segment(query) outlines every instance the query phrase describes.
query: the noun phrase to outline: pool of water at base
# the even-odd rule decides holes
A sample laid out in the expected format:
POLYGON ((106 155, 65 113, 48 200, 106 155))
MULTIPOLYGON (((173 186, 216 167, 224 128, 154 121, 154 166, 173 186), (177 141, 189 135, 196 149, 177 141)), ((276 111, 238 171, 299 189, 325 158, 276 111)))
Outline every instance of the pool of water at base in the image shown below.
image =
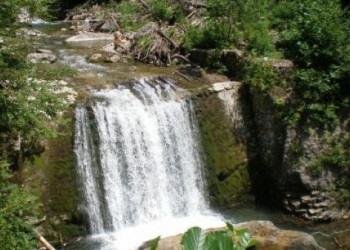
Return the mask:
MULTIPOLYGON (((224 221, 235 223, 257 220, 267 220, 273 222, 278 228, 289 230, 297 230, 311 234, 315 238, 319 245, 328 250, 348 250, 350 243, 350 220, 338 221, 337 222, 321 223, 311 222, 275 211, 267 208, 257 207, 252 203, 247 203, 249 204, 239 205, 234 207, 217 209, 215 212, 221 215, 224 223, 224 221)), ((105 237, 100 235, 83 238, 79 242, 69 243, 63 250, 100 250, 105 243, 105 237)), ((191 226, 196 226, 199 224, 194 224, 191 226)), ((113 238, 112 233, 109 238, 113 238)), ((110 250, 114 248, 106 248, 110 250)))
POLYGON ((233 219, 236 223, 255 220, 267 220, 273 222, 278 227, 282 229, 302 231, 310 234, 315 238, 319 245, 328 250, 350 250, 350 219, 331 222, 318 222, 306 221, 306 220, 264 207, 257 207, 252 203, 250 203, 230 208, 219 209, 225 219, 233 219))

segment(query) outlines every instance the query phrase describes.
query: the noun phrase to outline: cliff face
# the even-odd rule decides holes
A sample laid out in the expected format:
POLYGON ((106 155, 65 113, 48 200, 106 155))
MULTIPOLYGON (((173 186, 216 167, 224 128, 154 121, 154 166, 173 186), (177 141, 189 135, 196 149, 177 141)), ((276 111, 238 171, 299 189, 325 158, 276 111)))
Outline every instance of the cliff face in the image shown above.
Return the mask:
POLYGON ((336 166, 336 156, 332 155, 333 150, 346 136, 349 126, 349 120, 344 120, 340 126, 331 132, 322 131, 310 128, 306 129, 302 127, 287 127, 279 115, 279 111, 273 94, 267 94, 256 91, 237 83, 234 93, 227 91, 218 94, 225 104, 226 112, 230 117, 234 133, 245 145, 248 158, 249 171, 252 183, 252 187, 258 203, 271 204, 306 219, 324 221, 348 216, 349 206, 347 196, 347 180, 349 180, 349 166, 342 167, 336 166), (323 161, 326 157, 331 158, 327 163, 323 161))
POLYGON ((238 132, 243 129, 241 120, 240 108, 234 105, 239 102, 231 100, 231 97, 237 97, 237 90, 236 85, 231 82, 224 82, 226 83, 214 84, 212 88, 200 90, 193 98, 196 108, 197 118, 201 136, 205 167, 207 176, 207 186, 211 203, 215 206, 232 205, 240 200, 251 191, 251 186, 249 174, 247 168, 247 157, 244 143, 240 137, 241 133, 233 133, 232 128, 233 123, 238 132), (221 99, 222 97, 229 105, 225 106, 221 99), (225 114, 230 111, 231 117, 225 114))

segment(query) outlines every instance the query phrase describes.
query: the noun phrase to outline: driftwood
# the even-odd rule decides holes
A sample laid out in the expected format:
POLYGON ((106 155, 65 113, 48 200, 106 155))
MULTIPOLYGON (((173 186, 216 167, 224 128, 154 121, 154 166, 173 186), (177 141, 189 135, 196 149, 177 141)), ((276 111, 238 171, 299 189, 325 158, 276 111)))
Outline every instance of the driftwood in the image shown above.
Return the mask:
POLYGON ((108 13, 110 17, 113 21, 119 30, 121 30, 121 28, 118 22, 117 21, 109 11, 108 13))
POLYGON ((43 245, 44 246, 45 246, 47 250, 55 250, 55 249, 41 234, 36 230, 34 230, 35 234, 38 239, 43 245))
POLYGON ((177 74, 182 77, 188 81, 192 81, 192 79, 184 74, 180 73, 182 72, 176 71, 175 70, 174 74, 177 74))
POLYGON ((176 42, 164 34, 161 30, 158 30, 156 31, 158 35, 159 35, 166 40, 172 45, 175 50, 178 49, 179 46, 178 45, 176 42))
POLYGON ((180 58, 181 59, 188 63, 191 63, 189 59, 186 57, 182 55, 178 54, 174 54, 172 57, 172 59, 176 58, 180 58))

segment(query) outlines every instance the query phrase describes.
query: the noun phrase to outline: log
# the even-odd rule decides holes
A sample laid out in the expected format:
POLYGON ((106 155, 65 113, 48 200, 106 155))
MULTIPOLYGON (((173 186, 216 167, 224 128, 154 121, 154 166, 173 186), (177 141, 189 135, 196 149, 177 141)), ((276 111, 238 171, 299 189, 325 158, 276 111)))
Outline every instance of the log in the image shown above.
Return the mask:
POLYGON ((188 63, 191 63, 189 59, 186 57, 182 55, 178 54, 174 54, 172 57, 172 59, 175 58, 179 58, 183 60, 188 63))
POLYGON ((44 246, 45 246, 47 250, 55 250, 55 248, 41 235, 38 231, 34 229, 35 234, 38 239, 43 245, 44 246))

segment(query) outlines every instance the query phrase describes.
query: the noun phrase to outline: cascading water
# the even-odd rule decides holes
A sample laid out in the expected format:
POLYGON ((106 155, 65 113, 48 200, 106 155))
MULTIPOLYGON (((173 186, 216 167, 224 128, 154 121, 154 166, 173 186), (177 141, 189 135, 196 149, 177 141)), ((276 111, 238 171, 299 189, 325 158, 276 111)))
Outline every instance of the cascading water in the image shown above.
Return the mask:
POLYGON ((154 236, 174 233, 178 230, 184 230, 193 223, 211 226, 218 225, 219 220, 213 217, 204 215, 208 209, 205 198, 200 151, 197 139, 197 130, 191 100, 178 98, 176 88, 170 81, 158 78, 136 80, 127 87, 122 85, 116 89, 98 91, 93 94, 93 98, 87 104, 79 106, 76 110, 76 122, 75 151, 77 156, 78 172, 82 182, 82 188, 86 201, 85 206, 90 225, 90 229, 93 234, 109 235, 109 243, 101 249, 133 249, 136 245, 121 242, 128 237, 127 232, 134 235, 136 231, 140 242, 154 236), (177 222, 183 226, 177 229, 177 222), (174 230, 168 230, 170 226, 174 230), (157 234, 155 227, 159 230, 157 234))

